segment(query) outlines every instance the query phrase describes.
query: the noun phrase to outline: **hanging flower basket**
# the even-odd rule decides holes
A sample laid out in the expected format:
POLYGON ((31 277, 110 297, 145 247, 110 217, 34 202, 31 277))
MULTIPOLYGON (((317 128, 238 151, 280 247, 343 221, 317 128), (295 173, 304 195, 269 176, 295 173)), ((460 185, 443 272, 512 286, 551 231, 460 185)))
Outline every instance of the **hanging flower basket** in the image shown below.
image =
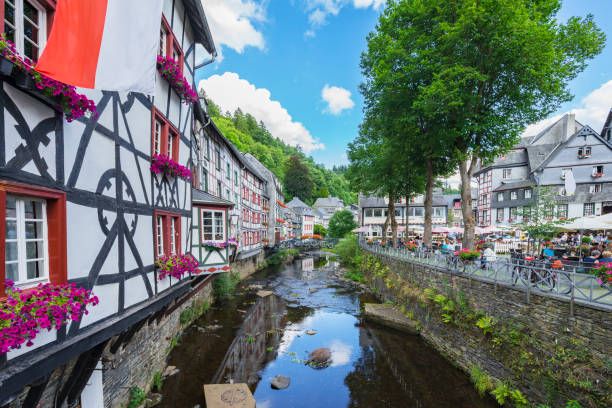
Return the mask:
POLYGON ((158 279, 162 280, 168 276, 171 276, 177 279, 181 279, 186 273, 197 273, 198 261, 190 254, 181 254, 177 255, 166 255, 159 258, 154 262, 159 271, 158 279))
POLYGON ((40 91, 44 97, 48 98, 54 101, 63 112, 68 123, 83 116, 88 113, 93 119, 97 119, 98 115, 95 103, 82 94, 78 94, 75 87, 55 80, 40 73, 35 70, 35 62, 20 56, 17 51, 15 45, 2 34, 0 37, 0 55, 2 56, 0 64, 0 73, 7 75, 13 75, 16 85, 22 88, 30 90, 34 89, 40 91), (9 66, 12 62, 12 68, 9 66))
POLYGON ((14 286, 14 281, 5 280, 7 300, 0 304, 0 354, 4 354, 11 350, 20 348, 23 343, 30 347, 40 330, 45 329, 49 331, 53 329, 59 329, 69 320, 78 321, 82 315, 89 313, 86 309, 87 305, 96 306, 99 302, 98 298, 92 295, 91 291, 78 287, 74 284, 40 284, 36 287, 27 291, 21 290, 14 286))
POLYGON ((162 56, 157 56, 157 68, 160 74, 168 81, 170 85, 177 93, 182 100, 187 104, 193 104, 197 102, 198 98, 198 94, 193 89, 182 73, 178 63, 174 60, 170 58, 162 56))
POLYGON ((276 218, 276 222, 283 224, 286 223, 286 220, 280 218, 276 218))
POLYGON ((266 206, 262 206, 263 210, 268 211, 270 210, 270 207, 266 206))
POLYGON ((162 154, 153 154, 152 161, 150 169, 152 173, 159 174, 166 174, 170 176, 177 177, 186 180, 190 180, 192 176, 191 171, 185 167, 177 163, 166 155, 162 154))

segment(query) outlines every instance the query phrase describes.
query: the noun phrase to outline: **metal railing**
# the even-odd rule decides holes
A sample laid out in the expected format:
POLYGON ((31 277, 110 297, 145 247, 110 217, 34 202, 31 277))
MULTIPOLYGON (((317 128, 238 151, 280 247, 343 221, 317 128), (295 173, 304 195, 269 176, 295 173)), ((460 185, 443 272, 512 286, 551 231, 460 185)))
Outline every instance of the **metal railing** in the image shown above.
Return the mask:
POLYGON ((450 250, 424 250, 420 248, 414 251, 403 248, 382 247, 360 241, 360 247, 369 252, 409 262, 435 267, 442 271, 450 274, 467 276, 473 279, 498 285, 505 286, 524 291, 529 303, 531 294, 551 297, 570 302, 570 312, 573 316, 574 302, 612 311, 612 286, 598 283, 597 277, 588 273, 592 266, 584 263, 563 261, 561 265, 555 264, 551 261, 527 260, 516 257, 497 258, 493 261, 478 259, 471 261, 463 261, 450 250))

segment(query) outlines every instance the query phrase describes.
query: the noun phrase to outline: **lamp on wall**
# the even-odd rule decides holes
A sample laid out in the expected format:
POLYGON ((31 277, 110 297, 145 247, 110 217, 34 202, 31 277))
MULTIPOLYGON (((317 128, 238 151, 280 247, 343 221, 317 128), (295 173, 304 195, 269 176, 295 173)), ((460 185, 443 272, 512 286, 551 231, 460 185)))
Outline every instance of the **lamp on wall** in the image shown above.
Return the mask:
POLYGON ((231 225, 232 225, 236 226, 238 223, 239 215, 236 214, 232 214, 230 217, 231 221, 231 225))

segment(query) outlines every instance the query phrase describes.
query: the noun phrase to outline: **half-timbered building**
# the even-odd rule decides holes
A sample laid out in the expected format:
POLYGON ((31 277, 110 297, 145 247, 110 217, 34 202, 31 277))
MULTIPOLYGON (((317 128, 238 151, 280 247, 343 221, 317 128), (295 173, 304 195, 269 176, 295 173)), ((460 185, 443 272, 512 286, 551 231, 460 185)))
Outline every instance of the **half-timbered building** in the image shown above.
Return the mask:
MULTIPOLYGON (((99 118, 82 117, 69 123, 57 103, 28 84, 18 84, 13 76, 0 75, 0 212, 5 221, 0 224, 0 233, 7 238, 1 243, 0 298, 4 296, 5 280, 13 280, 18 288, 25 289, 41 283, 72 283, 90 290, 99 298, 99 304, 77 320, 50 331, 42 330, 29 347, 24 345, 0 356, 0 405, 23 406, 102 406, 119 406, 125 401, 134 380, 152 375, 153 362, 144 368, 119 359, 102 367, 101 356, 105 354, 108 361, 128 343, 137 330, 151 323, 150 317, 157 313, 158 323, 170 304, 189 294, 197 284, 190 276, 181 280, 168 276, 160 280, 154 265, 155 259, 162 255, 187 253, 191 250, 192 198, 190 181, 164 173, 153 174, 150 169, 154 154, 166 155, 180 165, 190 168, 194 163, 192 148, 194 105, 185 102, 171 83, 157 74, 155 95, 78 90, 96 103, 99 118), (112 378, 121 378, 111 387, 106 383, 112 378)), ((196 47, 203 47, 213 59, 216 53, 201 3, 197 0, 164 0, 158 54, 177 60, 188 83, 193 87, 195 72, 201 62, 196 59, 196 47)), ((38 59, 53 22, 55 0, 2 0, 3 31, 16 45, 18 52, 34 60, 38 59)), ((223 207, 225 223, 230 202, 223 207)))

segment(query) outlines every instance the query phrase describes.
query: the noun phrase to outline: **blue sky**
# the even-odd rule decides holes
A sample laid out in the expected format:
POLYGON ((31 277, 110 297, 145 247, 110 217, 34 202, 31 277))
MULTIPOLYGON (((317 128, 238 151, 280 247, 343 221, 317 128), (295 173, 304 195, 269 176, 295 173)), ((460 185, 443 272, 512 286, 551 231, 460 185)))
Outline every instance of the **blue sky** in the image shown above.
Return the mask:
MULTIPOLYGON (((197 76, 200 86, 225 110, 233 110, 238 106, 262 120, 274 135, 291 144, 299 144, 318 161, 328 166, 346 163, 346 145, 356 136, 362 116, 362 99, 358 89, 361 78, 359 58, 366 45, 365 37, 374 28, 384 0, 202 0, 220 56, 217 62, 202 69, 197 76)), ((612 47, 607 47, 570 86, 575 97, 572 102, 564 105, 548 120, 530 127, 525 133, 533 133, 568 110, 574 110, 578 120, 600 131, 606 113, 612 106, 612 47)), ((594 14, 597 23, 612 42, 612 30, 609 23, 612 12, 612 0, 565 0, 559 18, 564 20, 573 15, 594 14)))

